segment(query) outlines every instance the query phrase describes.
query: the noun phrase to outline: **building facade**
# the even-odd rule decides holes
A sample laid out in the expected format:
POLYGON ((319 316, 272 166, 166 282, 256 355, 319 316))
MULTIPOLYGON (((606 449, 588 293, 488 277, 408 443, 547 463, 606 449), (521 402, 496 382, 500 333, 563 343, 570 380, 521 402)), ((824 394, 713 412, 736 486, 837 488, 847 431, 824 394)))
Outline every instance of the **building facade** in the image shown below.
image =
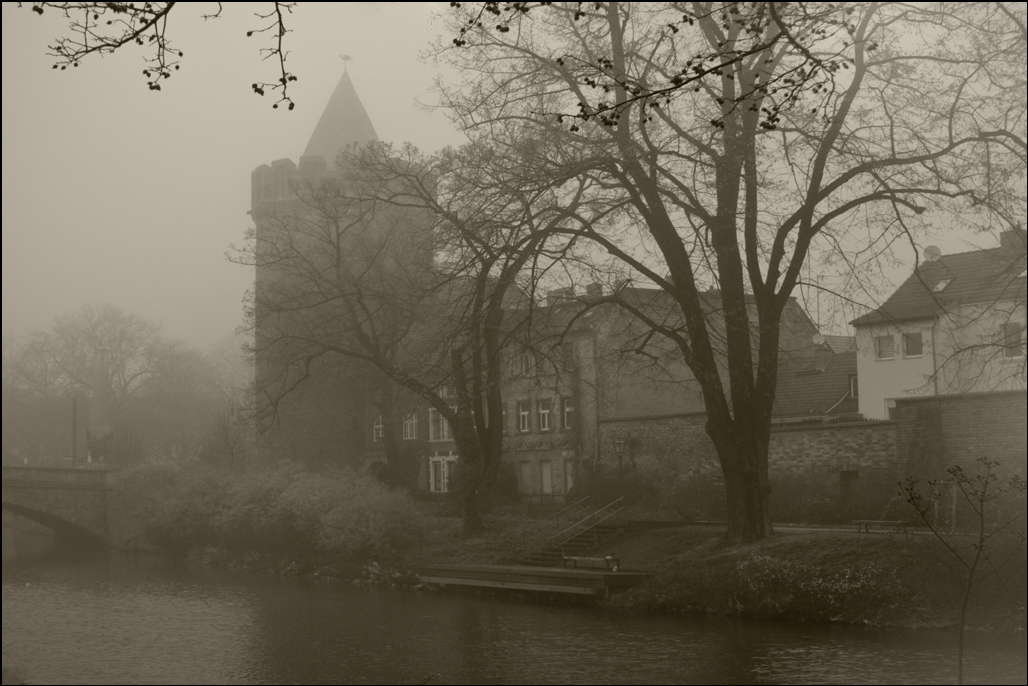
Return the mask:
POLYGON ((1003 232, 999 247, 944 256, 931 248, 913 273, 880 308, 851 322, 856 330, 858 375, 860 390, 859 411, 867 418, 887 419, 901 398, 1025 389, 1025 233, 1021 228, 1003 232))

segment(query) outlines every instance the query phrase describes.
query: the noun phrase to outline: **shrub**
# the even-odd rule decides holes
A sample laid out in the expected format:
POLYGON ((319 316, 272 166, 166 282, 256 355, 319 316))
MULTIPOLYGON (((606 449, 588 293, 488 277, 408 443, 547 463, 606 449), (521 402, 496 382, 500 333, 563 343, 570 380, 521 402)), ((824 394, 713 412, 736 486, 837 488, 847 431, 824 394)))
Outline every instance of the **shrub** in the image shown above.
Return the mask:
POLYGON ((422 533, 421 516, 409 494, 390 488, 373 477, 346 470, 313 473, 290 463, 241 473, 223 469, 162 466, 143 466, 122 479, 121 487, 135 492, 139 515, 144 519, 147 536, 156 545, 178 555, 207 548, 221 548, 239 555, 254 552, 292 556, 327 554, 354 563, 370 559, 397 559, 416 542, 422 533))

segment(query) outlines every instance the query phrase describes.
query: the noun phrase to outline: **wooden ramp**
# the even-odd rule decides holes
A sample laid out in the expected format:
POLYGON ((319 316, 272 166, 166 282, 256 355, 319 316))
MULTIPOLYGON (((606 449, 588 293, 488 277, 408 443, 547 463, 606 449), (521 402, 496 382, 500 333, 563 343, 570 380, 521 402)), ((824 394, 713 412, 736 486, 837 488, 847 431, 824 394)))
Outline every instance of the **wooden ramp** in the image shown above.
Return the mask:
POLYGON ((641 583, 651 575, 647 572, 609 571, 602 569, 577 569, 545 568, 517 565, 472 565, 437 564, 424 566, 419 574, 420 582, 447 586, 459 586, 591 596, 605 596, 641 583))

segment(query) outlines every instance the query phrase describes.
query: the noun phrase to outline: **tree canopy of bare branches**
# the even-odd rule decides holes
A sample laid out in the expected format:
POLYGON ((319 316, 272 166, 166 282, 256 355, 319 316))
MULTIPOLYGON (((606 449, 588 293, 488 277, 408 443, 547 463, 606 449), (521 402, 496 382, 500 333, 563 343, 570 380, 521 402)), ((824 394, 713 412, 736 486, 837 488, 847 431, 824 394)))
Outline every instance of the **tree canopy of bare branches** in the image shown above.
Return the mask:
MULTIPOLYGON (((56 3, 39 2, 30 4, 32 11, 40 15, 54 10, 69 20, 67 34, 56 38, 49 46, 49 53, 55 60, 53 69, 78 68, 84 61, 114 53, 127 47, 136 46, 145 51, 145 67, 142 72, 150 90, 159 91, 172 74, 180 69, 183 52, 174 48, 167 31, 169 17, 180 3, 170 2, 121 3, 116 2, 56 3)), ((262 96, 267 92, 277 93, 278 97, 272 106, 277 109, 281 103, 291 110, 296 106, 289 93, 289 85, 298 78, 288 70, 286 64, 288 52, 283 45, 288 32, 287 19, 296 3, 286 2, 267 3, 267 11, 255 13, 256 27, 247 31, 247 36, 266 34, 271 37, 271 45, 260 50, 263 59, 275 61, 279 75, 275 82, 254 82, 251 87, 255 94, 262 96)), ((223 3, 215 3, 214 11, 202 13, 205 20, 216 19, 222 15, 223 3)))
POLYGON ((1024 214, 1024 9, 1010 4, 756 3, 456 3, 450 14, 453 41, 439 52, 461 69, 462 79, 443 88, 446 103, 469 134, 501 140, 511 128, 519 139, 558 130, 577 157, 561 171, 592 180, 627 204, 620 230, 582 224, 579 234, 618 260, 625 278, 656 284, 675 300, 686 329, 664 330, 700 384, 708 417, 707 428, 725 472, 730 540, 758 540, 769 532, 767 457, 783 310, 811 259, 840 261, 852 273, 896 240, 916 240, 921 230, 937 222, 982 228, 1011 222, 1024 214), (703 308, 703 293, 715 289, 723 306, 712 313, 703 308))

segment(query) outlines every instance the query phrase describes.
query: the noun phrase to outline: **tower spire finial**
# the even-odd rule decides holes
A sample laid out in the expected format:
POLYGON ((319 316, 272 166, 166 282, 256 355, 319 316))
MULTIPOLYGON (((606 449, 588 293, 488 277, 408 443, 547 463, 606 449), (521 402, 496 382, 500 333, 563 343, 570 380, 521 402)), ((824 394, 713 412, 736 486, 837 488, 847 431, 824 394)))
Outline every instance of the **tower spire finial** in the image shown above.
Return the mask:
POLYGON ((344 73, 348 73, 348 62, 353 60, 353 57, 347 54, 344 54, 339 56, 344 63, 344 73))

